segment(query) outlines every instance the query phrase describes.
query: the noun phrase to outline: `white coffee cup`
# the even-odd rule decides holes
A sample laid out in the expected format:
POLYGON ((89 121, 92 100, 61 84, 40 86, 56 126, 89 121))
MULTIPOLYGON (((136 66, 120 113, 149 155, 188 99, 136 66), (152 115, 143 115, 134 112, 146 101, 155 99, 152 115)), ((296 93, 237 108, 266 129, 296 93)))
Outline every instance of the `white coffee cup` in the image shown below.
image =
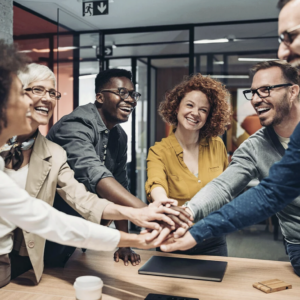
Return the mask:
POLYGON ((82 276, 75 279, 74 286, 76 294, 76 299, 79 300, 100 300, 102 295, 102 292, 103 282, 99 277, 93 276, 82 276))

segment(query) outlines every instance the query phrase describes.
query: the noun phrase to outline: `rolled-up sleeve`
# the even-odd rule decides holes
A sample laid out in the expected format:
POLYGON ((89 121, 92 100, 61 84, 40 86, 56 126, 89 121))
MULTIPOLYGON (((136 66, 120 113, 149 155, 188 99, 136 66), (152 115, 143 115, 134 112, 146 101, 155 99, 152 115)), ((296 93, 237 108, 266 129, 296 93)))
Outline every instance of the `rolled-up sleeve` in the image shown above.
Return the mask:
MULTIPOLYGON (((105 208, 110 202, 105 199, 99 198, 96 194, 88 192, 83 184, 78 182, 74 177, 74 171, 70 169, 70 168, 66 161, 60 168, 58 176, 57 189, 58 194, 74 209, 81 215, 86 219, 90 221, 95 223, 100 224, 103 212, 105 208)), ((65 161, 66 159, 66 153, 65 155, 65 161)))
POLYGON ((49 133, 51 134, 46 137, 63 147, 67 153, 68 159, 68 163, 75 173, 75 178, 84 184, 89 191, 96 193, 96 186, 101 179, 108 177, 113 177, 112 173, 107 169, 97 154, 95 148, 98 132, 95 131, 96 126, 92 122, 95 120, 90 120, 79 118, 73 118, 64 120, 60 123, 59 128, 55 128, 55 132, 49 133))
POLYGON ((148 201, 152 203, 150 192, 156 187, 160 187, 164 188, 168 196, 169 191, 168 189, 167 172, 166 167, 163 161, 163 158, 158 148, 154 146, 149 149, 149 151, 147 159, 147 172, 148 178, 145 185, 145 189, 148 201))

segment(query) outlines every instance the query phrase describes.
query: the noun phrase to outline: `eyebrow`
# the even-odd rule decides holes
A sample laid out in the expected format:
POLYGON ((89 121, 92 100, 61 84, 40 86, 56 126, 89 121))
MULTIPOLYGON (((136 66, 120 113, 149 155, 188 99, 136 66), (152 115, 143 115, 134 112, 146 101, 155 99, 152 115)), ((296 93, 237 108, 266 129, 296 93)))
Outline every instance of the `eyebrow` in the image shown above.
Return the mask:
MULTIPOLYGON (((194 104, 196 103, 192 100, 188 99, 186 101, 188 102, 189 101, 193 103, 194 104)), ((200 107, 204 108, 202 107, 206 108, 209 108, 209 104, 208 106, 204 105, 200 107)))

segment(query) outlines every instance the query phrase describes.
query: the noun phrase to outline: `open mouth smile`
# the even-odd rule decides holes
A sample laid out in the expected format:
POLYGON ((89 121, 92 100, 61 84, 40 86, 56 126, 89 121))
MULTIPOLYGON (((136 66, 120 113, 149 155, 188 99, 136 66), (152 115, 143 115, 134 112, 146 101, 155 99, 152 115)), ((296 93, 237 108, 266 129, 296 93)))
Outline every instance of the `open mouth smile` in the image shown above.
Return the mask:
POLYGON ((264 114, 270 110, 270 108, 264 107, 260 108, 256 108, 256 111, 259 116, 264 114))
POLYGON ((192 123, 196 125, 197 124, 200 122, 197 120, 192 119, 187 117, 186 119, 187 121, 192 123))
POLYGON ((34 108, 37 113, 43 115, 47 116, 49 112, 49 108, 41 106, 37 107, 34 108))
POLYGON ((120 106, 119 109, 123 112, 129 114, 132 112, 133 108, 134 107, 124 106, 120 106))

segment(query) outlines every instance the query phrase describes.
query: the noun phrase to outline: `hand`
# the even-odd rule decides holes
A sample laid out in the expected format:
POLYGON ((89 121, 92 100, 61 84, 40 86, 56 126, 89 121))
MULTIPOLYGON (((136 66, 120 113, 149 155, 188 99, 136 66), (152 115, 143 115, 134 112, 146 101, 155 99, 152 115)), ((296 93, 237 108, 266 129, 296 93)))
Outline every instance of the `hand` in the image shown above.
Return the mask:
POLYGON ((160 247, 161 250, 165 252, 172 252, 177 250, 181 250, 182 251, 187 250, 195 246, 197 243, 193 237, 190 233, 191 232, 187 232, 183 237, 177 238, 171 237, 163 243, 160 247))
POLYGON ((131 261, 131 263, 133 266, 137 265, 141 262, 140 255, 134 252, 131 248, 127 247, 120 247, 114 254, 114 261, 119 262, 119 259, 121 259, 124 261, 124 265, 126 266, 128 265, 128 261, 131 261))
POLYGON ((163 205, 167 207, 176 206, 178 205, 178 201, 174 199, 168 198, 160 198, 160 199, 153 202, 151 203, 154 205, 158 206, 163 205))
POLYGON ((160 230, 155 230, 151 231, 147 230, 145 230, 141 232, 137 237, 138 242, 134 245, 138 248, 143 249, 147 249, 154 248, 160 245, 161 244, 158 244, 156 239, 155 239, 159 234, 160 230))
POLYGON ((176 223, 176 227, 181 227, 186 228, 186 230, 191 226, 193 225, 193 217, 187 212, 185 208, 176 206, 171 206, 170 208, 180 213, 178 216, 171 215, 167 215, 176 223))
POLYGON ((163 222, 175 229, 175 223, 171 218, 171 217, 175 217, 180 215, 180 212, 177 211, 171 208, 166 207, 162 205, 158 206, 156 205, 158 204, 151 204, 147 207, 138 209, 132 209, 132 212, 130 216, 129 215, 129 220, 138 226, 148 228, 154 230, 154 229, 159 230, 161 226, 156 222, 150 222, 156 220, 162 222, 163 222))

